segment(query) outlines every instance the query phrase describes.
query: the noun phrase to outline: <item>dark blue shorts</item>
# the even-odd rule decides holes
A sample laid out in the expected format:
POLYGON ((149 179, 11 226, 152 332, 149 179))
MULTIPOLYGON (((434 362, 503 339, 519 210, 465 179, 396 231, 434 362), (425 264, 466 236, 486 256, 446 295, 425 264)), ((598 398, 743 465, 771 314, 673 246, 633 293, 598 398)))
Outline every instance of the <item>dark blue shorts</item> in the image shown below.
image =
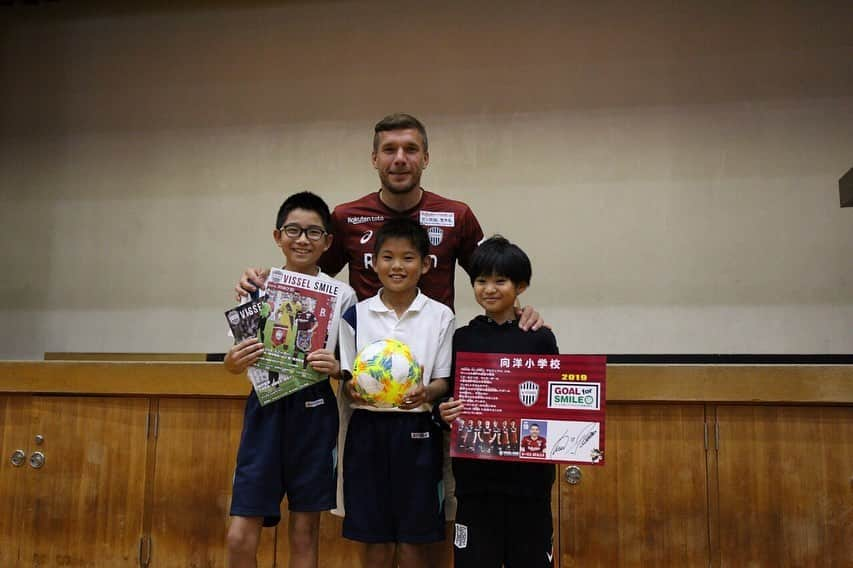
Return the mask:
POLYGON ((444 524, 442 468, 442 435, 426 412, 380 412, 358 409, 353 414, 347 431, 344 465, 344 497, 346 514, 343 525, 343 536, 349 539, 369 543, 399 542, 417 544, 435 542, 444 540, 444 524))
POLYGON ((234 478, 232 500, 230 512, 232 516, 263 517, 263 526, 274 526, 281 520, 280 503, 286 494, 290 511, 309 512, 329 510, 336 506, 336 479, 337 451, 336 446, 339 422, 336 398, 327 379, 262 407, 253 390, 246 402, 243 428, 234 478))

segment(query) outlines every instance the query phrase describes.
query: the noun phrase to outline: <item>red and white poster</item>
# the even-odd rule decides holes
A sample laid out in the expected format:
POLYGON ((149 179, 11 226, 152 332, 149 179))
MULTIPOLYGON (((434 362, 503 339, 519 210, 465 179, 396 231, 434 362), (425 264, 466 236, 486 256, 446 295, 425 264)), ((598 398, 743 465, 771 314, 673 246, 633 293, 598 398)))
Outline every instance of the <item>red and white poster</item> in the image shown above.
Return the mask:
POLYGON ((602 355, 540 355, 473 353, 461 352, 456 355, 454 398, 464 402, 463 413, 452 426, 451 457, 489 460, 603 465, 605 453, 605 403, 606 357, 602 355))

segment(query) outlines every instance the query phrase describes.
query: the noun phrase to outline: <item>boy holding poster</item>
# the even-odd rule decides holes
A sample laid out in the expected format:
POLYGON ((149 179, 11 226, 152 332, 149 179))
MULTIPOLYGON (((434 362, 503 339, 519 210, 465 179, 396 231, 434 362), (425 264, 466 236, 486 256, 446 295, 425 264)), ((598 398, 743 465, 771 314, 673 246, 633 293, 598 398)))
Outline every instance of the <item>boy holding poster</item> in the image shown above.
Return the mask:
MULTIPOLYGON (((280 520, 280 503, 286 494, 289 502, 289 566, 317 566, 320 512, 336 507, 336 446, 339 422, 336 399, 328 378, 340 378, 340 365, 334 354, 339 318, 333 321, 325 348, 312 351, 305 358, 306 364, 328 377, 272 402, 262 406, 254 388, 247 400, 234 480, 230 514, 232 518, 227 537, 229 567, 254 567, 262 526, 275 526, 280 520)), ((273 235, 286 260, 284 270, 321 279, 322 287, 335 290, 341 313, 355 303, 355 292, 347 285, 320 272, 316 262, 332 243, 329 208, 321 198, 308 191, 289 196, 279 209, 273 235)), ((267 311, 267 335, 278 334, 274 349, 305 351, 314 327, 306 314, 310 311, 307 298, 295 297, 294 301, 282 302, 278 314, 267 311)), ((225 366, 231 373, 241 373, 261 360, 265 345, 254 336, 235 344, 226 355, 225 366)), ((254 368, 253 372, 270 372, 270 383, 275 376, 272 372, 254 368)))
MULTIPOLYGON (((553 563, 553 532, 550 495, 555 478, 555 466, 547 464, 453 458, 452 465, 456 486, 457 507, 454 546, 454 567, 459 568, 497 568, 501 566, 550 567, 553 563)), ((554 334, 547 328, 524 332, 517 326, 515 305, 517 297, 529 286, 532 270, 529 258, 519 247, 500 236, 495 236, 481 243, 472 256, 469 273, 476 301, 486 312, 455 332, 452 352, 546 354, 559 354, 554 334)), ((452 424, 464 411, 463 401, 451 399, 438 405, 441 417, 448 424, 452 424)), ((511 432, 507 431, 506 438, 509 443, 511 432)))

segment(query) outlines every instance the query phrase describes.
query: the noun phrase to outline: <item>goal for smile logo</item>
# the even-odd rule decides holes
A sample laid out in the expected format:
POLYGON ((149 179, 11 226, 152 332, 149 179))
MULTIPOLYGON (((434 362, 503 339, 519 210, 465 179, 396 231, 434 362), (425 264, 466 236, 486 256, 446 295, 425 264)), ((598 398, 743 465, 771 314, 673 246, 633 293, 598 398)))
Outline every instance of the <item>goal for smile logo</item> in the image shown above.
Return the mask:
POLYGON ((600 384, 587 382, 580 383, 566 382, 549 382, 549 388, 548 407, 558 409, 593 410, 600 410, 599 398, 600 384))

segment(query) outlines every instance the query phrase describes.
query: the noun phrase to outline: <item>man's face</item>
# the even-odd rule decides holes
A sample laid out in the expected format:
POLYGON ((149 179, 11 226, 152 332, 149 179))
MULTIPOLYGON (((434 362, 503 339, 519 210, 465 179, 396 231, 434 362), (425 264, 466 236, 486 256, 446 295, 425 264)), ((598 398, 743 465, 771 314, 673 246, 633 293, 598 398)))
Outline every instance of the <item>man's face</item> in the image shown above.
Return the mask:
POLYGON ((372 162, 379 175, 380 181, 383 189, 395 194, 405 194, 419 187, 422 171, 427 166, 429 159, 428 153, 423 146, 423 141, 419 132, 415 128, 389 131, 379 132, 377 149, 372 153, 372 162))
POLYGON ((534 425, 530 427, 530 434, 531 438, 535 439, 539 437, 539 427, 535 425, 534 425))

